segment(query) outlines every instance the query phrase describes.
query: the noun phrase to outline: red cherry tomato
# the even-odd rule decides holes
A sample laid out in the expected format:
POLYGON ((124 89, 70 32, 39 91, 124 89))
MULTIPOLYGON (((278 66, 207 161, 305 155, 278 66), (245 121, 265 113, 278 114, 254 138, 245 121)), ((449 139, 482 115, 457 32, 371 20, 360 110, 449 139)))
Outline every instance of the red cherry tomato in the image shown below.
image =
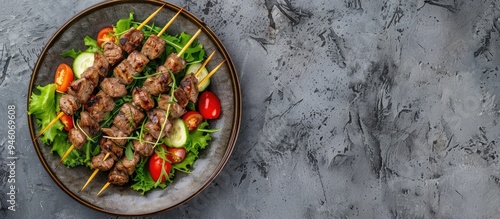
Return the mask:
POLYGON ((219 98, 213 93, 209 91, 206 91, 202 92, 199 98, 198 104, 198 108, 201 115, 206 119, 216 119, 220 116, 221 110, 221 106, 219 98))
POLYGON ((69 131, 74 127, 73 120, 72 116, 65 114, 60 118, 60 122, 64 125, 64 130, 69 131))
POLYGON ((187 126, 189 131, 192 131, 197 129, 199 125, 203 122, 203 118, 201 114, 196 111, 190 111, 186 113, 185 113, 182 118, 187 126))
POLYGON ((183 147, 179 148, 169 147, 167 149, 168 154, 167 152, 166 158, 173 164, 179 163, 183 161, 186 155, 186 149, 183 147))
POLYGON ((155 182, 159 179, 163 171, 163 175, 160 182, 164 182, 167 178, 167 177, 171 170, 171 163, 167 160, 162 159, 157 153, 156 150, 155 152, 149 159, 148 164, 149 172, 152 178, 155 182))
POLYGON ((56 91, 61 92, 63 93, 67 91, 71 83, 74 79, 74 74, 70 66, 64 63, 61 63, 58 67, 55 74, 54 82, 56 86, 56 91))
POLYGON ((102 29, 101 29, 98 34, 97 38, 97 42, 99 47, 102 47, 102 43, 103 44, 108 41, 110 41, 114 42, 116 38, 112 35, 114 34, 113 28, 109 27, 107 27, 102 29))

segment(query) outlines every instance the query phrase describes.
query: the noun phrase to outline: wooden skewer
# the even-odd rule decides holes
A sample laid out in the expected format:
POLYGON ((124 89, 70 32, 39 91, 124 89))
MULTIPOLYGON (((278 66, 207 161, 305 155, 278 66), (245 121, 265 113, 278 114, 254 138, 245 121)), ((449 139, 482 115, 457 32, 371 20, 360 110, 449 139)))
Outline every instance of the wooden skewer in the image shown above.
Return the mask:
POLYGON ((200 33, 201 33, 202 29, 199 29, 193 36, 189 41, 177 55, 179 57, 181 57, 185 51, 189 48, 192 43, 197 37, 200 33))
POLYGON ((208 63, 215 53, 216 51, 214 50, 208 58, 207 56, 207 59, 205 61, 197 71, 195 74, 196 78, 199 75, 202 70, 208 63))
POLYGON ((40 132, 35 138, 35 140, 37 139, 46 131, 60 119, 64 114, 64 112, 59 112, 56 117, 57 118, 55 118, 42 130, 40 132))
MULTIPOLYGON (((86 187, 95 177, 99 171, 99 169, 95 169, 93 173, 91 175, 87 181, 81 189, 80 191, 83 191, 86 187)), ((105 161, 111 154, 109 151, 105 156, 102 161, 105 161)))
POLYGON ((139 30, 141 29, 155 16, 156 16, 165 5, 165 4, 163 5, 147 18, 135 29, 139 30))
POLYGON ((173 22, 181 12, 182 12, 183 8, 181 8, 178 13, 173 16, 170 20, 157 35, 159 38, 162 35, 173 22))
POLYGON ((69 154, 75 147, 74 145, 71 145, 67 150, 63 156, 61 158, 57 165, 59 165, 69 154))
POLYGON ((199 86, 205 82, 209 78, 214 74, 215 74, 216 71, 224 64, 226 60, 223 61, 216 67, 205 77, 200 81, 202 82, 199 82, 199 86))
POLYGON ((99 196, 110 184, 110 182, 107 182, 101 189, 98 193, 97 196, 99 196))

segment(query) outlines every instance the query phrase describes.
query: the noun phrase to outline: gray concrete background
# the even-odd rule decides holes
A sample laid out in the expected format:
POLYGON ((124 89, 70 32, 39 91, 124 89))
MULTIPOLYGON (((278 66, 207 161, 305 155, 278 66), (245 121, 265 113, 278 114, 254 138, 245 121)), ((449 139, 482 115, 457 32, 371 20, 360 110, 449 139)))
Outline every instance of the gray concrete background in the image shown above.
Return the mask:
MULTIPOLYGON (((408 1, 326 0, 219 0, 179 1, 171 2, 182 6, 206 22, 225 44, 235 63, 241 83, 243 102, 243 115, 240 135, 232 157, 215 181, 198 196, 180 207, 147 218, 468 218, 497 218, 500 212, 499 109, 496 93, 499 89, 499 60, 496 56, 499 51, 500 4, 493 0, 412 0, 408 1)), ((45 44, 60 26, 77 13, 99 1, 3 1, 0 8, 0 141, 1 218, 113 218, 79 204, 59 189, 40 164, 30 139, 25 111, 29 79, 35 63, 45 44), (18 159, 16 166, 16 213, 8 210, 6 183, 8 179, 7 141, 8 105, 16 106, 16 151, 18 159)))

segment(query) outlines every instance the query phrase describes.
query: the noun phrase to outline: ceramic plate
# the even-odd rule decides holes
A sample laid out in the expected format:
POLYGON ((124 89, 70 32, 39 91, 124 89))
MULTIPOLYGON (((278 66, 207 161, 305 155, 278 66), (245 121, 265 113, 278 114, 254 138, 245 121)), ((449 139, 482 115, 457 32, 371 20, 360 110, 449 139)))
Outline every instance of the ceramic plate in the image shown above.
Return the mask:
MULTIPOLYGON (((222 43, 212 31, 202 22, 189 12, 184 11, 167 30, 169 34, 176 35, 183 31, 193 34, 200 28, 203 30, 198 39, 204 46, 206 53, 217 50, 216 54, 209 64, 207 69, 212 69, 223 60, 227 60, 224 65, 211 79, 210 90, 217 94, 221 100, 222 110, 221 118, 210 122, 210 128, 221 128, 221 131, 214 133, 208 147, 200 154, 200 158, 195 163, 190 174, 184 174, 177 171, 175 177, 174 182, 164 189, 156 189, 143 196, 129 187, 111 186, 100 196, 96 196, 97 192, 107 181, 107 173, 100 172, 84 191, 79 191, 92 172, 89 168, 79 167, 70 169, 63 166, 56 167, 59 157, 55 154, 50 153, 51 146, 42 144, 40 140, 33 140, 34 146, 41 162, 49 174, 62 190, 79 202, 93 209, 107 213, 119 215, 141 215, 150 214, 171 209, 189 200, 206 188, 221 171, 231 154, 237 137, 241 118, 241 97, 239 84, 233 63, 222 43)), ((84 50, 83 39, 86 35, 95 37, 100 29, 115 24, 119 19, 127 18, 130 12, 135 12, 135 21, 142 21, 162 5, 166 4, 164 8, 149 24, 154 23, 161 26, 167 23, 173 15, 179 11, 180 7, 167 3, 152 1, 135 2, 131 1, 109 1, 90 7, 74 17, 61 27, 50 40, 39 57, 32 76, 28 93, 30 96, 37 85, 45 85, 53 83, 54 74, 59 63, 64 62, 70 64, 73 59, 60 57, 61 53, 71 48, 84 50)), ((39 130, 33 118, 29 115, 30 137, 34 139, 39 130)))

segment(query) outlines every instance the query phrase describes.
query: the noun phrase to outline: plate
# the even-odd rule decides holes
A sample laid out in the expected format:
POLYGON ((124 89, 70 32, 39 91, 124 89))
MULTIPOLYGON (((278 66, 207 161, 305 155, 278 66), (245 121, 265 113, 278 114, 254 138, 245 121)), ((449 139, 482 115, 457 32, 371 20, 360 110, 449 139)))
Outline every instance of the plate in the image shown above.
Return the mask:
MULTIPOLYGON (((34 138, 39 131, 33 116, 28 116, 31 136, 35 148, 41 163, 51 177, 63 191, 80 203, 98 211, 118 215, 134 216, 151 214, 171 209, 186 202, 198 194, 212 182, 222 169, 233 151, 239 130, 241 118, 241 96, 239 83, 234 65, 228 53, 219 39, 202 21, 190 13, 184 10, 167 31, 170 35, 176 35, 184 31, 192 35, 201 28, 202 32, 198 37, 198 41, 203 44, 207 53, 218 50, 208 65, 208 69, 212 69, 219 63, 226 59, 224 64, 211 79, 210 90, 217 94, 221 100, 222 110, 221 118, 210 122, 210 128, 221 128, 221 131, 214 133, 208 147, 200 153, 200 157, 195 163, 190 174, 176 172, 174 182, 163 189, 156 189, 143 195, 133 190, 128 186, 111 186, 97 198, 96 194, 107 181, 107 173, 100 172, 84 191, 79 191, 92 172, 88 167, 67 168, 62 165, 56 168, 59 156, 50 152, 51 147, 34 138)), ((64 62, 68 64, 72 63, 72 59, 60 57, 60 53, 72 48, 76 50, 84 50, 83 39, 86 35, 95 37, 100 29, 115 24, 119 19, 127 18, 130 12, 134 12, 135 21, 142 21, 165 3, 164 9, 148 24, 165 25, 181 8, 169 3, 154 1, 108 1, 93 6, 76 15, 62 26, 49 41, 38 59, 32 75, 28 93, 28 101, 33 91, 37 85, 45 85, 53 83, 54 74, 59 63, 64 62)))

